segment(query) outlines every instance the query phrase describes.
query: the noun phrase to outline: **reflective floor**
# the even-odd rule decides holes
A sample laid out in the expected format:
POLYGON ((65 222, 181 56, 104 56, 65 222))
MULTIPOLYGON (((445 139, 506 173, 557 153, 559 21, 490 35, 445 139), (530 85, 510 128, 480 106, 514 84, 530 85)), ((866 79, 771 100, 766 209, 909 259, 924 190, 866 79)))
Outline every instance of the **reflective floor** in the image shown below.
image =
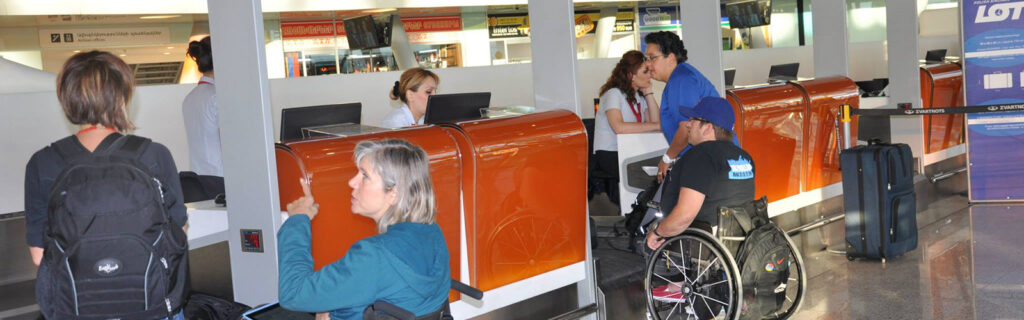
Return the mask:
MULTIPOLYGON (((1024 319, 1024 205, 973 205, 920 227, 918 248, 900 257, 890 259, 886 262, 861 260, 850 262, 842 255, 822 252, 804 255, 813 276, 808 281, 809 294, 796 318, 801 319, 1024 319)), ((952 201, 966 201, 961 197, 952 201)))

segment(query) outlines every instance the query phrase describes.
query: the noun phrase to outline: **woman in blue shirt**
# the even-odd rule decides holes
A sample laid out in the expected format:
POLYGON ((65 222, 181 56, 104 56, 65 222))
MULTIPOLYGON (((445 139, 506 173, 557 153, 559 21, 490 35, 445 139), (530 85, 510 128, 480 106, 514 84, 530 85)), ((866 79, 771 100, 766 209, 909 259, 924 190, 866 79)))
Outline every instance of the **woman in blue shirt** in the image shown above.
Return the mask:
POLYGON ((447 299, 450 285, 449 254, 441 231, 436 222, 436 209, 426 152, 404 140, 390 139, 378 141, 362 141, 355 148, 354 156, 359 172, 350 179, 352 212, 372 219, 376 222, 379 234, 356 242, 344 257, 314 272, 310 246, 311 241, 310 220, 316 216, 318 209, 306 183, 302 183, 306 195, 286 205, 289 217, 278 231, 279 301, 285 309, 307 312, 330 312, 330 319, 362 319, 363 309, 381 299, 420 316, 439 310, 447 299))

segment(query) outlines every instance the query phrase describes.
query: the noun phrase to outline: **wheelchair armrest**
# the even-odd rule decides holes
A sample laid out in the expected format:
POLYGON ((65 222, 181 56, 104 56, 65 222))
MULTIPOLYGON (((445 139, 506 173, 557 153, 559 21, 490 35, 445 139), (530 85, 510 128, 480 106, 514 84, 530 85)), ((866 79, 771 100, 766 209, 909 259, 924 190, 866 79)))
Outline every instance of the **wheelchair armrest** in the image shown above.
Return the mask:
POLYGON ((415 320, 417 316, 413 313, 395 305, 384 301, 375 301, 372 306, 375 312, 378 312, 392 317, 401 320, 415 320))
POLYGON ((477 300, 482 300, 483 296, 483 292, 476 288, 472 287, 467 284, 461 282, 453 279, 451 281, 451 289, 455 290, 459 292, 467 295, 477 300))

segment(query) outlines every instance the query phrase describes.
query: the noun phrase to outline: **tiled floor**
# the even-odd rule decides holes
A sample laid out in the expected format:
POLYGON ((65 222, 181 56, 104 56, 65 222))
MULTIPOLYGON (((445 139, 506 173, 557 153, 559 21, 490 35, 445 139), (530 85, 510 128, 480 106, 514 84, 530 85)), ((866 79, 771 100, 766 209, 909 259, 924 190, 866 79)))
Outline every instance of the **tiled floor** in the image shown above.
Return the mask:
POLYGON ((956 212, 929 225, 920 227, 918 248, 900 257, 890 259, 886 262, 858 260, 850 263, 844 256, 822 252, 804 256, 812 273, 817 275, 808 280, 808 297, 796 319, 1024 319, 1024 227, 1024 205, 975 205, 956 212))

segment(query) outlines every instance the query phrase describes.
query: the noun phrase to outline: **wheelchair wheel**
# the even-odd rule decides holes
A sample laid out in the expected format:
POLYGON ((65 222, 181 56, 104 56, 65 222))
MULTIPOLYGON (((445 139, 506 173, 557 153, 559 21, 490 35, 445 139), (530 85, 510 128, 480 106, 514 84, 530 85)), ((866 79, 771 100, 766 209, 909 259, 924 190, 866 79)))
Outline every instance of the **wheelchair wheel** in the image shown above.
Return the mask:
POLYGON ((680 235, 668 240, 648 257, 645 282, 645 291, 648 313, 651 319, 718 319, 733 320, 738 318, 742 294, 742 290, 738 268, 733 258, 711 234, 705 231, 691 228, 680 235))
POLYGON ((798 248, 790 237, 784 232, 782 232, 790 248, 792 255, 789 260, 793 262, 789 268, 790 273, 786 285, 783 289, 785 292, 785 300, 782 302, 780 310, 767 319, 788 319, 797 313, 804 299, 806 291, 806 284, 807 280, 806 267, 798 248))

